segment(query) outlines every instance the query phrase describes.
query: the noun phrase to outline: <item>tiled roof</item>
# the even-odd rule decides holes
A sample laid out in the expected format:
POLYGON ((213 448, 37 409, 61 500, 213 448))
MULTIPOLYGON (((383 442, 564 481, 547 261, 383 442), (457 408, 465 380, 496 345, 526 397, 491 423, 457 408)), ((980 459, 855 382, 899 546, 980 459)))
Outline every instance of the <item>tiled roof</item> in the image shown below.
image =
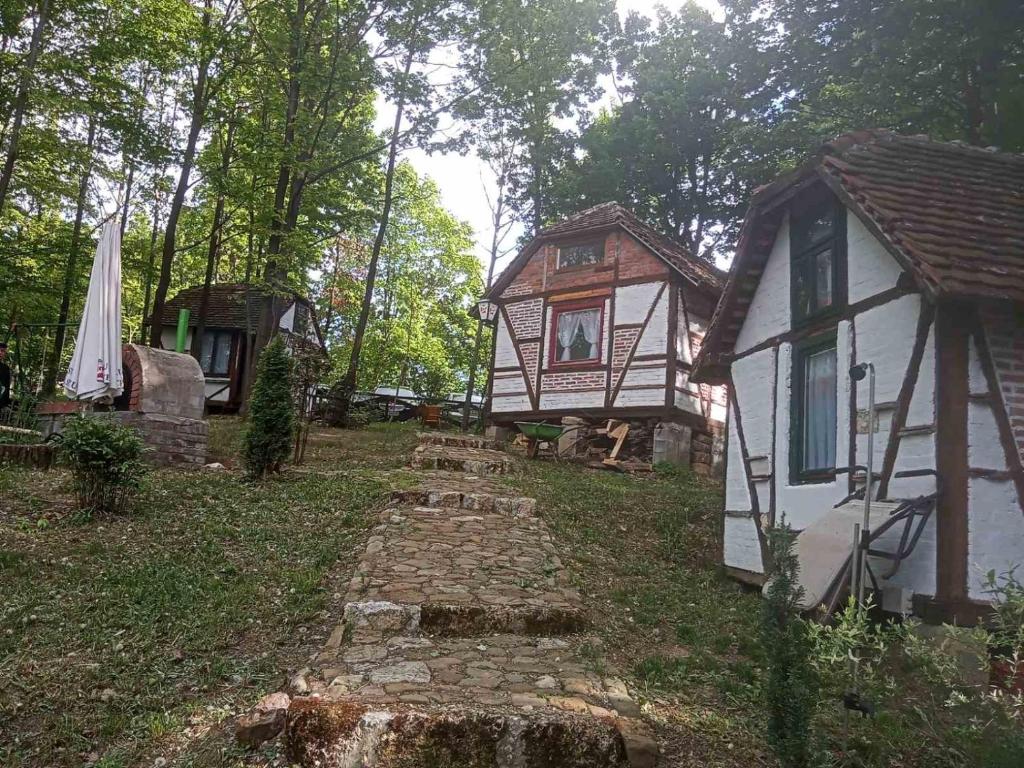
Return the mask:
MULTIPOLYGON (((249 323, 254 327, 258 324, 262 298, 269 294, 264 287, 241 284, 216 284, 210 286, 206 323, 208 327, 242 329, 247 327, 246 313, 247 295, 249 307, 249 323)), ((180 309, 187 309, 191 312, 190 325, 195 325, 200 305, 203 286, 199 285, 183 289, 164 305, 162 320, 164 325, 172 325, 176 323, 180 309)))
POLYGON ((857 214, 908 272, 922 291, 933 298, 952 297, 971 300, 1008 300, 1024 304, 1024 156, 953 143, 938 142, 922 136, 903 136, 881 129, 847 134, 827 144, 803 167, 756 191, 742 229, 729 277, 695 368, 695 377, 715 381, 724 375, 733 346, 770 250, 789 198, 809 184, 824 182, 857 214))
POLYGON ((902 252, 927 289, 937 296, 1004 299, 1024 302, 1024 156, 953 143, 943 143, 916 136, 900 136, 886 131, 848 136, 829 145, 821 160, 822 168, 876 224, 891 244, 902 252))
POLYGON ((621 228, 633 236, 670 267, 698 286, 718 293, 724 284, 726 275, 711 264, 693 256, 684 246, 665 236, 643 222, 630 211, 617 202, 607 202, 581 211, 545 228, 530 241, 493 284, 487 295, 498 295, 514 277, 541 245, 545 242, 588 232, 617 228, 621 228))

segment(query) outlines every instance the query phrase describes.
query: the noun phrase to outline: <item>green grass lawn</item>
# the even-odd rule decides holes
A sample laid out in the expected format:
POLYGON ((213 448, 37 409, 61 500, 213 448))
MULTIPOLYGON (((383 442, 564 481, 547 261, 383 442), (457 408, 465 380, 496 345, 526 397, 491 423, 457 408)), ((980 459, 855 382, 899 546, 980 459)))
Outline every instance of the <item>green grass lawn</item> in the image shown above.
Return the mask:
POLYGON ((759 716, 760 670, 757 637, 759 597, 720 574, 718 524, 721 501, 721 484, 678 469, 634 476, 547 461, 522 462, 508 481, 524 493, 538 497, 538 513, 547 521, 593 615, 602 646, 594 652, 594 665, 609 664, 627 675, 643 694, 666 751, 664 765, 749 766, 772 764, 763 743, 763 716, 759 716))
MULTIPOLYGON (((416 481, 406 465, 417 438, 414 425, 380 425, 349 431, 313 428, 303 464, 261 484, 246 483, 236 465, 242 430, 236 418, 211 419, 211 458, 228 466, 228 471, 156 471, 149 476, 131 515, 92 520, 74 511, 67 473, 0 469, 0 766, 152 766, 158 757, 173 766, 280 766, 276 745, 248 754, 234 746, 231 717, 284 684, 286 675, 307 665, 341 615, 344 590, 387 491, 416 481)), ((734 767, 776 766, 765 741, 764 683, 767 676, 758 630, 761 597, 724 577, 719 566, 721 486, 679 469, 634 476, 548 461, 520 461, 505 483, 534 498, 594 619, 593 643, 583 650, 595 671, 625 675, 637 690, 664 749, 661 766, 734 767)), ((902 677, 897 663, 879 669, 879 718, 851 724, 851 753, 841 758, 842 728, 838 704, 842 681, 823 691, 818 709, 816 766, 982 766, 968 751, 988 733, 927 686, 918 673, 902 677)), ((1008 758, 985 766, 1019 766, 1019 752, 1008 758)))
MULTIPOLYGON (((242 759, 216 725, 280 685, 286 671, 299 669, 320 646, 341 608, 340 599, 377 507, 386 496, 416 438, 413 428, 381 426, 359 431, 313 430, 307 455, 320 473, 290 472, 261 484, 247 484, 239 472, 152 472, 130 516, 89 520, 75 513, 65 471, 36 472, 0 466, 0 720, 0 764, 8 768, 23 766, 134 765, 181 748, 178 764, 229 765, 242 759)), ((213 420, 213 457, 230 464, 239 438, 237 419, 213 420)))

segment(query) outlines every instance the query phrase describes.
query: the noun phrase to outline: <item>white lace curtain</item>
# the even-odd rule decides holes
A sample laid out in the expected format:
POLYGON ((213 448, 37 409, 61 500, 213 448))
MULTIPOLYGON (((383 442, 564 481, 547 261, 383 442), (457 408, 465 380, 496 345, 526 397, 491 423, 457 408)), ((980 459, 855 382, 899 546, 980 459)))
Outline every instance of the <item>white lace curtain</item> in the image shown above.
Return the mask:
POLYGON ((561 351, 558 361, 572 361, 572 346, 580 330, 589 346, 588 358, 597 358, 600 338, 600 311, 596 309, 583 310, 563 313, 558 316, 558 325, 557 330, 558 340, 561 351))

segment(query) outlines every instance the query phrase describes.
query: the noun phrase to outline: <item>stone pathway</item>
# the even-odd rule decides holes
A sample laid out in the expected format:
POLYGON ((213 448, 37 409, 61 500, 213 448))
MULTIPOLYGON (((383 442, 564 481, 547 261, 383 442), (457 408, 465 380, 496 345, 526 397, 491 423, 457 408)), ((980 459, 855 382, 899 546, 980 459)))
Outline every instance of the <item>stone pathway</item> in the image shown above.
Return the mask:
POLYGON ((312 696, 294 701, 288 715, 288 746, 291 759, 308 766, 399 768, 419 766, 522 768, 561 767, 617 768, 653 766, 658 749, 638 719, 640 712, 622 681, 593 671, 599 643, 586 635, 588 620, 577 591, 573 589, 533 499, 513 496, 489 477, 509 471, 512 459, 476 437, 423 434, 411 464, 424 469, 420 488, 395 492, 371 537, 345 597, 344 617, 320 655, 310 683, 312 696))

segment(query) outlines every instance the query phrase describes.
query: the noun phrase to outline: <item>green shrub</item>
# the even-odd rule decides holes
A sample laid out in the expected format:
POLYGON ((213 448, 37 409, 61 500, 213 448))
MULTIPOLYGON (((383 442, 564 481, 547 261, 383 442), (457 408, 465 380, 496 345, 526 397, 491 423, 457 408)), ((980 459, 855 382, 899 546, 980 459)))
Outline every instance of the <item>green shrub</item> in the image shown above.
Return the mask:
POLYGON ((765 692, 768 715, 768 739, 783 768, 803 768, 811 762, 811 725, 815 712, 818 693, 818 681, 812 662, 812 637, 807 625, 800 617, 799 606, 804 593, 797 580, 799 565, 794 549, 796 533, 783 521, 781 525, 769 530, 768 537, 771 560, 768 583, 762 608, 761 633, 768 669, 768 677, 765 692))
POLYGON ((141 439, 134 430, 107 416, 74 416, 65 422, 59 447, 60 458, 70 467, 79 505, 82 509, 97 513, 120 513, 126 510, 145 472, 145 466, 141 460, 144 447, 141 439))
POLYGON ((250 477, 257 479, 263 478, 267 473, 277 471, 290 452, 295 425, 294 404, 292 398, 292 361, 280 336, 276 336, 260 355, 257 367, 257 373, 249 403, 249 421, 244 437, 242 453, 245 466, 250 477))

